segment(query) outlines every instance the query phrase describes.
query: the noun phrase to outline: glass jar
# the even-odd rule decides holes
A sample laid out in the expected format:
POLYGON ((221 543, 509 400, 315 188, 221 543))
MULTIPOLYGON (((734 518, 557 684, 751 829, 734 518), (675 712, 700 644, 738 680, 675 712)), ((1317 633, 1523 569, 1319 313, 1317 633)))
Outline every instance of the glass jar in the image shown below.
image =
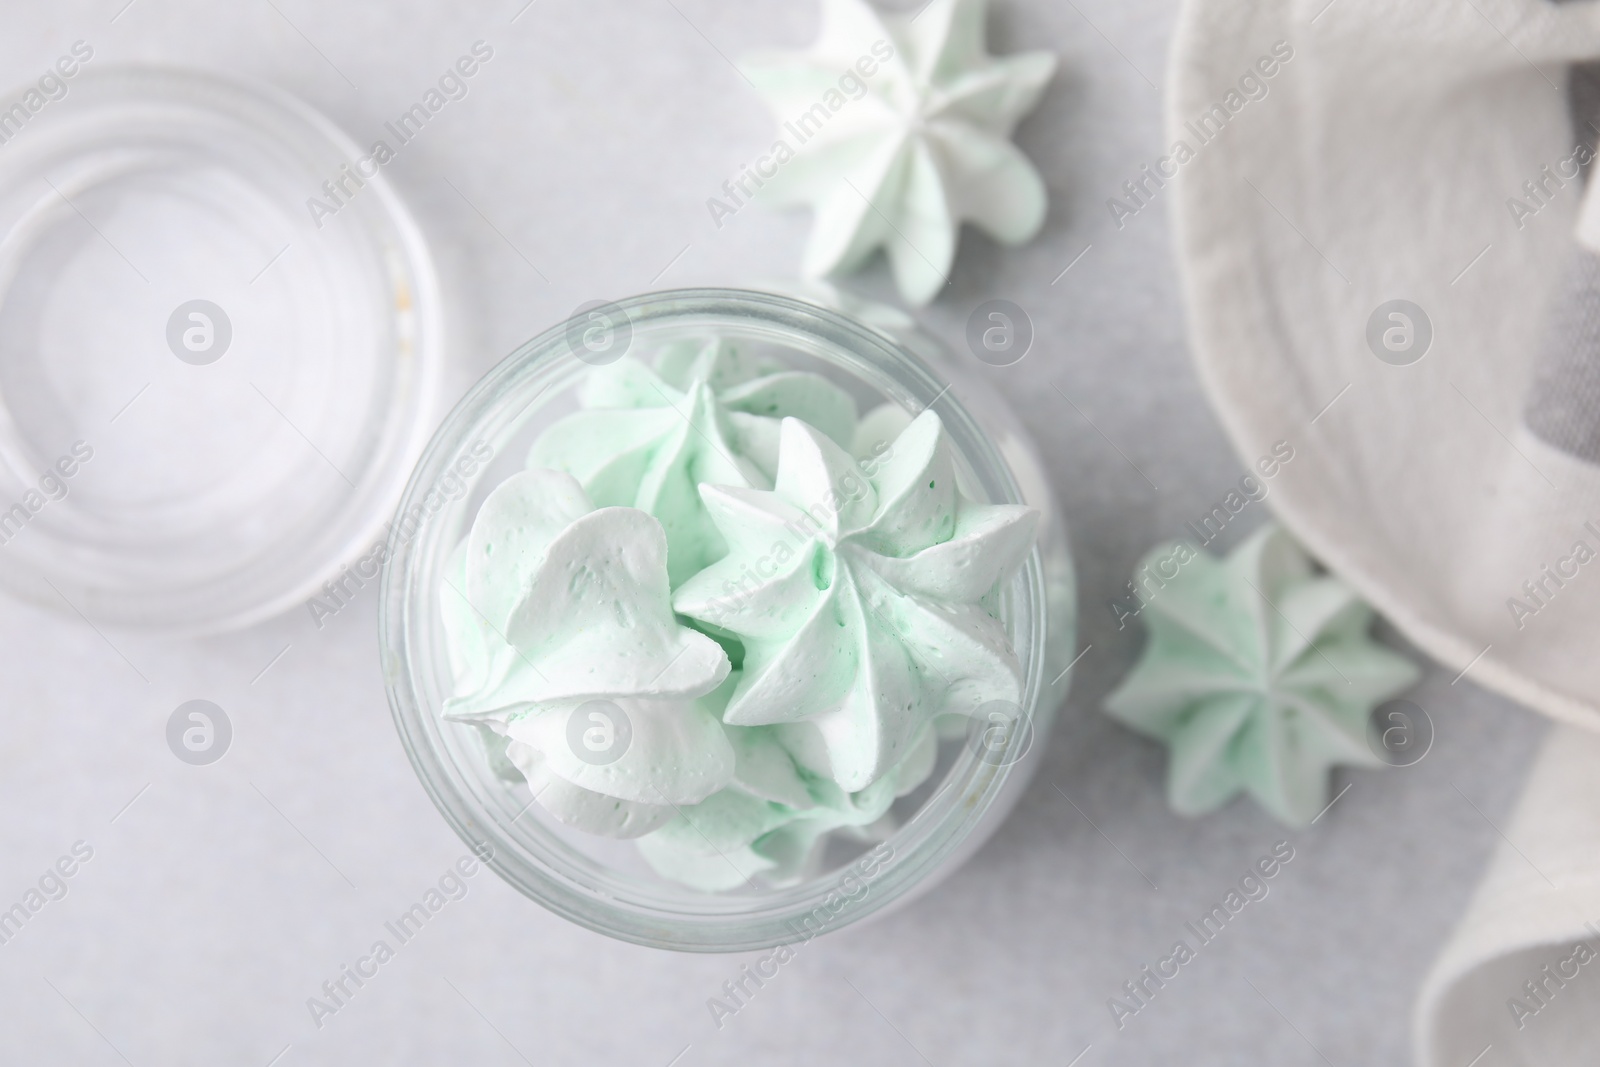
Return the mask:
POLYGON ((1046 744, 1053 716, 1065 693, 1075 619, 1073 574, 1064 531, 1042 470, 1014 418, 990 388, 937 356, 932 340, 914 330, 874 328, 834 311, 785 296, 739 290, 701 289, 652 293, 603 306, 547 331, 521 347, 477 384, 446 418, 413 474, 392 532, 382 584, 380 639, 386 684, 397 728, 421 781, 448 822, 507 881, 550 910, 592 930, 639 944, 688 951, 746 951, 806 940, 900 905, 953 871, 996 829, 1024 787, 1046 744), (896 803, 899 827, 874 847, 829 843, 822 872, 797 884, 708 893, 671 883, 649 871, 630 843, 578 833, 549 818, 473 727, 441 718, 441 708, 453 685, 439 609, 442 570, 489 490, 518 469, 536 433, 576 406, 573 390, 593 363, 619 356, 618 346, 642 355, 676 341, 716 336, 769 353, 798 369, 821 372, 868 403, 893 402, 914 415, 931 406, 950 435, 964 492, 985 504, 1031 504, 1042 511, 1039 543, 1001 592, 998 612, 1018 654, 1025 683, 1019 721, 997 725, 975 719, 967 736, 941 742, 938 764, 928 783, 896 803))

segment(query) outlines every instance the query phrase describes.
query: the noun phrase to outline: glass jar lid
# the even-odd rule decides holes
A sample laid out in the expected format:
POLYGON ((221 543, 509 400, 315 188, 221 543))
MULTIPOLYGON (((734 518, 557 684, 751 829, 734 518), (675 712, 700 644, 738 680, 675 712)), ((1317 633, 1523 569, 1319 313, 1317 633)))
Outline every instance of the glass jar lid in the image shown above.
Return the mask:
POLYGON ((378 537, 429 429, 440 344, 437 280, 421 234, 373 160, 327 119, 282 91, 196 72, 87 64, 51 83, 60 95, 14 94, 26 102, 0 119, 0 441, 0 584, 19 596, 103 623, 200 633, 240 626, 278 612, 305 596, 378 537))

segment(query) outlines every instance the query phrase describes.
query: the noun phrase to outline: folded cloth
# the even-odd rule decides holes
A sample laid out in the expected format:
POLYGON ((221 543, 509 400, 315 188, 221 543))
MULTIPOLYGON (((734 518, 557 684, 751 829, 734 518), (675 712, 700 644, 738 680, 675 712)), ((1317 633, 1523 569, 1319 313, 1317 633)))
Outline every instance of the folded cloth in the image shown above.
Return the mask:
POLYGON ((1166 92, 1168 147, 1106 206, 1118 228, 1147 224, 1146 206, 1164 199, 1173 211, 1177 262, 1200 379, 1236 449, 1247 458, 1287 440, 1297 457, 1275 480, 1272 507, 1295 537, 1426 651, 1465 677, 1569 724, 1555 731, 1469 914, 1444 950, 1415 1009, 1417 1053, 1424 1067, 1600 1064, 1600 506, 1600 182, 1582 182, 1600 134, 1591 63, 1600 57, 1600 0, 1407 0, 1184 0, 1172 49, 1166 92))
MULTIPOLYGON (((1565 726, 1551 733, 1504 840, 1468 912, 1426 980, 1416 1008, 1414 1031, 1418 1062, 1427 1066, 1464 1064, 1492 1050, 1494 1064, 1563 1067, 1600 1062, 1600 734, 1565 726)), ((1525 426, 1545 443, 1589 464, 1600 463, 1600 184, 1585 165, 1587 182, 1571 249, 1559 286, 1554 292, 1524 411, 1525 426)), ((1593 153, 1600 136, 1600 66, 1582 63, 1568 72, 1573 138, 1593 153)))
MULTIPOLYGON (((1563 327, 1577 340, 1598 333, 1592 291, 1551 312, 1568 264, 1593 132, 1581 143, 1571 129, 1565 83, 1568 66, 1600 57, 1600 3, 1535 0, 1294 0, 1185 0, 1174 42, 1167 87, 1168 147, 1134 186, 1142 203, 1165 198, 1173 210, 1178 264, 1200 376, 1227 432, 1245 457, 1287 439, 1298 457, 1275 482, 1273 506, 1293 535, 1422 648, 1468 678, 1565 721, 1600 728, 1600 465, 1593 461, 1593 351, 1543 339, 1563 327)), ((1146 225, 1146 213, 1122 193, 1109 208, 1118 226, 1146 225)), ((1600 234, 1600 199, 1579 234, 1600 234)))
MULTIPOLYGON (((1592 464, 1600 462, 1600 248, 1579 244, 1574 249, 1560 288, 1555 295, 1545 346, 1535 367, 1535 376, 1524 414, 1527 427, 1549 445, 1592 464)), ((1595 182, 1591 184, 1585 200, 1595 199, 1595 182)))
POLYGON ((1600 193, 1591 177, 1593 156, 1600 134, 1600 63, 1577 64, 1568 73, 1568 92, 1574 141, 1589 148, 1590 162, 1581 168, 1587 182, 1574 242, 1559 289, 1555 293, 1524 414, 1527 428, 1550 445, 1590 463, 1600 463, 1600 193))
POLYGON ((1425 982, 1415 1010, 1416 1062, 1427 1067, 1463 1067, 1492 1045, 1483 1067, 1591 1067, 1600 1060, 1600 734, 1563 726, 1549 736, 1490 869, 1466 915, 1425 982))

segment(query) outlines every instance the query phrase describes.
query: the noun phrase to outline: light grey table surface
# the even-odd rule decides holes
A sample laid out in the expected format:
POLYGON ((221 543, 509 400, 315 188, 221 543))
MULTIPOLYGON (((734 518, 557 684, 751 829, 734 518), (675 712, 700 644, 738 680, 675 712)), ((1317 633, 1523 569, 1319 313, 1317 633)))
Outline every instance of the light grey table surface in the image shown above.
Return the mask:
MULTIPOLYGON (((1051 48, 1062 70, 1017 137, 1052 189, 1051 215, 1039 240, 1014 252, 965 232, 952 284, 924 320, 953 340, 978 301, 1003 295, 1030 311, 1039 341, 1020 365, 984 371, 1007 396, 1045 455, 1071 527, 1080 574, 1083 659, 1039 776, 1013 816, 971 863, 916 904, 880 922, 815 942, 719 1031, 705 1005, 744 960, 671 954, 609 941, 563 922, 484 874, 319 1030, 305 1003, 464 851, 417 784, 392 728, 377 665, 374 592, 318 631, 301 611, 226 637, 186 642, 117 635, 114 647, 77 619, 0 602, 5 721, 0 760, 0 898, 10 902, 79 838, 95 849, 69 891, 0 950, 0 1064, 300 1064, 676 1064, 1239 1065, 1372 1067, 1407 1062, 1412 995, 1474 888, 1544 729, 1544 721, 1434 667, 1413 695, 1438 724, 1434 751, 1412 769, 1337 774, 1344 797, 1314 828, 1287 833, 1245 801, 1196 822, 1171 815, 1163 803, 1164 752, 1104 719, 1097 705, 1138 654, 1138 629, 1118 630, 1105 603, 1144 550, 1211 506, 1243 472, 1210 414, 1189 364, 1163 201, 1116 230, 1103 202, 1161 146, 1160 91, 1175 6, 1150 0, 997 0, 991 24, 995 49, 1051 48), (1297 852, 1273 886, 1119 1033, 1105 1004, 1279 839, 1297 852), (167 751, 162 729, 175 706, 202 696, 231 714, 237 737, 221 763, 190 768, 167 751)), ((771 137, 772 119, 726 59, 758 46, 808 44, 818 19, 814 3, 641 0, 426 3, 152 0, 24 4, 0 4, 0 83, 29 81, 77 38, 93 42, 97 62, 174 62, 256 76, 298 93, 364 142, 478 38, 496 50, 465 101, 452 105, 388 170, 425 228, 445 284, 452 327, 449 400, 517 344, 592 297, 793 273, 808 218, 749 209, 716 230, 703 201, 771 137)), ((862 278, 866 291, 890 295, 881 266, 862 278)))

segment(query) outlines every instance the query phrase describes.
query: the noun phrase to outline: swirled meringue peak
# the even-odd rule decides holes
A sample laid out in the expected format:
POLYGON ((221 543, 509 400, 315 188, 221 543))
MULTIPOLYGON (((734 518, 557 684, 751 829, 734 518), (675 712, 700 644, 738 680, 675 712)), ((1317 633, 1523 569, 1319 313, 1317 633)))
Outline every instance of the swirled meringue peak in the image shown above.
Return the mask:
POLYGON ((732 890, 760 878, 772 885, 794 884, 813 873, 822 854, 817 845, 832 831, 842 831, 859 841, 882 841, 895 827, 890 805, 926 780, 936 764, 937 740, 934 730, 925 728, 904 760, 864 790, 848 794, 831 779, 814 775, 796 766, 773 727, 727 727, 738 758, 734 783, 700 804, 680 808, 655 831, 639 839, 640 852, 662 876, 708 891, 732 890))
POLYGON ((596 505, 636 507, 655 517, 666 531, 669 580, 675 586, 722 556, 727 549, 717 528, 710 521, 697 488, 702 483, 769 489, 777 466, 780 417, 800 417, 836 441, 848 444, 855 429, 856 409, 851 396, 826 378, 757 359, 725 339, 670 344, 657 353, 654 369, 628 356, 590 371, 578 394, 584 408, 548 426, 531 448, 527 466, 564 471, 574 476, 596 505))
POLYGON ((927 304, 945 283, 954 260, 960 224, 968 220, 1002 243, 1016 246, 1036 236, 1046 215, 1047 189, 1035 166, 1009 140, 1018 121, 1036 106, 1056 67, 1056 57, 1043 51, 994 58, 986 50, 986 0, 932 0, 914 13, 882 13, 866 0, 823 0, 821 34, 809 52, 771 52, 745 57, 739 67, 783 125, 771 151, 756 163, 758 196, 776 204, 805 204, 814 208, 815 224, 801 266, 808 277, 855 271, 882 246, 902 295, 910 304, 927 304), (769 176, 760 164, 771 156, 778 163, 769 176))
POLYGON ((1281 528, 1268 523, 1220 560, 1185 542, 1159 546, 1147 555, 1140 570, 1157 569, 1164 583, 1145 602, 1148 640, 1135 670, 1105 700, 1105 711, 1124 724, 1169 745, 1168 796, 1172 809, 1190 817, 1216 810, 1244 790, 1271 814, 1288 825, 1307 826, 1327 804, 1329 772, 1334 765, 1377 766, 1382 763, 1368 747, 1366 730, 1373 707, 1414 683, 1420 674, 1412 663, 1369 639, 1372 612, 1340 578, 1316 573, 1309 557, 1281 528))
POLYGON ((507 739, 505 755, 526 778, 536 798, 563 823, 619 838, 648 832, 671 817, 675 805, 696 805, 731 783, 736 759, 708 696, 729 676, 730 662, 717 642, 679 624, 672 613, 666 567, 667 543, 660 523, 642 510, 620 507, 594 508, 575 478, 565 473, 538 469, 515 474, 491 491, 447 568, 441 592, 446 643, 457 688, 444 707, 445 717, 478 724, 507 739), (583 743, 594 729, 602 729, 607 750, 601 758, 583 743))
POLYGON ((743 669, 722 717, 728 726, 774 726, 774 735, 807 774, 830 780, 848 795, 867 789, 905 759, 937 714, 973 714, 990 701, 1020 704, 1022 685, 1019 663, 1002 625, 983 602, 1033 548, 1039 513, 1030 507, 978 505, 959 492, 950 442, 937 415, 925 410, 876 461, 858 461, 815 428, 796 418, 783 419, 777 473, 771 491, 736 485, 702 485, 700 491, 711 519, 728 545, 728 555, 685 582, 674 595, 674 609, 714 631, 735 635, 744 647, 743 669))

